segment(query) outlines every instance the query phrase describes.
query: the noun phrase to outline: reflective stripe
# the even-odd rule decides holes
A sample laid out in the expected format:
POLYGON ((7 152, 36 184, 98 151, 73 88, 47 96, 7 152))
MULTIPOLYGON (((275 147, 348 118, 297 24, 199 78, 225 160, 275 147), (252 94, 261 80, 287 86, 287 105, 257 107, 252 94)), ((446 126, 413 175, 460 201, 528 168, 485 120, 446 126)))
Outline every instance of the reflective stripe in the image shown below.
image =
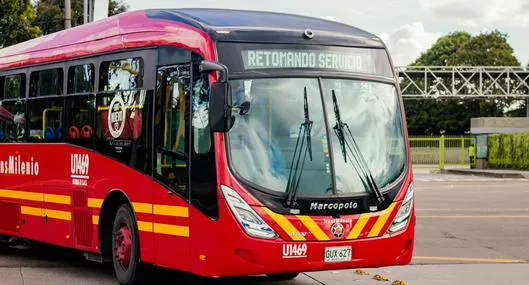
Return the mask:
POLYGON ((187 207, 176 206, 158 205, 154 205, 153 213, 156 215, 160 215, 178 217, 189 217, 189 211, 187 207))
POLYGON ((51 203, 62 204, 66 205, 70 205, 71 204, 71 200, 70 196, 63 195, 47 194, 45 192, 44 197, 44 202, 51 203))
POLYGON ((42 217, 43 217, 47 216, 48 218, 55 219, 70 221, 72 220, 71 216, 71 212, 40 208, 23 206, 21 208, 21 213, 27 215, 42 217))
POLYGON ((153 230, 153 223, 150 222, 138 221, 138 227, 139 231, 152 232, 153 230))
POLYGON ((362 214, 358 220, 355 224, 353 228, 347 238, 348 239, 357 239, 362 232, 365 226, 369 220, 371 216, 371 214, 367 213, 366 214, 362 214))
POLYGON ((311 217, 307 216, 297 216, 305 226, 318 240, 323 241, 329 240, 329 237, 323 231, 314 221, 311 217))
POLYGON ((306 241, 305 237, 301 236, 300 232, 291 224, 289 220, 282 215, 274 213, 272 211, 265 207, 264 210, 287 234, 294 240, 299 241, 306 241))
POLYGON ((138 221, 138 230, 145 232, 153 232, 159 234, 173 235, 174 236, 189 237, 189 227, 176 225, 164 224, 154 223, 142 221, 138 221))
POLYGON ((101 208, 104 200, 102 199, 92 198, 88 198, 88 207, 91 208, 101 208))
POLYGON ((31 192, 21 191, 12 190, 0 189, 0 197, 14 199, 19 199, 23 200, 34 201, 43 202, 44 198, 42 193, 31 192))
POLYGON ((371 230, 368 236, 369 237, 375 237, 379 235, 382 229, 386 223, 389 217, 392 213, 396 205, 396 203, 392 203, 386 210, 383 214, 379 216, 375 224, 371 230))
POLYGON ((98 225, 99 221, 99 216, 95 215, 92 217, 92 222, 94 225, 98 225))
POLYGON ((186 237, 189 237, 190 233, 189 232, 189 227, 185 226, 162 224, 155 223, 154 226, 154 232, 156 233, 170 235, 186 237))
POLYGON ((44 209, 45 215, 47 215, 49 219, 50 218, 63 220, 70 221, 72 220, 71 213, 72 212, 54 210, 48 209, 44 209))
POLYGON ((132 204, 133 204, 134 211, 140 213, 152 214, 153 212, 153 206, 152 204, 144 203, 137 203, 133 202, 132 204))
POLYGON ((21 206, 21 214, 29 215, 34 216, 43 217, 44 215, 42 208, 29 207, 25 206, 21 206))

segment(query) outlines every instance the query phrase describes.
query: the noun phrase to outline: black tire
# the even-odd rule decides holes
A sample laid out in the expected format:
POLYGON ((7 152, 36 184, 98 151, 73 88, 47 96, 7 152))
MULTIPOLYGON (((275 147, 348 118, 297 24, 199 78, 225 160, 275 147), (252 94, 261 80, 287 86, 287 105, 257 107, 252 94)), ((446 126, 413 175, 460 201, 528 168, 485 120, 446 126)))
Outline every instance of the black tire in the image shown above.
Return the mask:
POLYGON ((112 230, 112 258, 116 277, 121 285, 137 285, 140 281, 140 261, 139 254, 140 250, 139 241, 139 235, 137 225, 133 215, 130 205, 122 204, 116 214, 112 230), (118 259, 116 243, 117 239, 120 238, 117 233, 122 234, 121 228, 125 225, 128 227, 130 234, 130 256, 128 266, 123 266, 118 259))
POLYGON ((267 280, 274 281, 281 281, 290 280, 295 278, 300 274, 298 273, 286 273, 282 274, 273 274, 267 275, 267 280))

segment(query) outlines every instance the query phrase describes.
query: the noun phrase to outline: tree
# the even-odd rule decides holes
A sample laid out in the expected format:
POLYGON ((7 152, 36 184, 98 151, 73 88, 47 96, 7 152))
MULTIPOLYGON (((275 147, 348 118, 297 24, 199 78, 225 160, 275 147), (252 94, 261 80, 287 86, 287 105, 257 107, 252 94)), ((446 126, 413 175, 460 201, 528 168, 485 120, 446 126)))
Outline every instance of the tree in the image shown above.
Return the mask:
POLYGON ((129 7, 127 4, 122 1, 117 0, 113 0, 109 2, 109 16, 112 16, 128 11, 129 7))
MULTIPOLYGON (((512 106, 515 100, 497 100, 489 99, 485 100, 453 99, 430 99, 426 100, 405 100, 405 106, 410 135, 430 135, 443 133, 450 134, 463 134, 470 130, 470 121, 471 117, 506 116, 521 114, 517 109, 506 112, 507 107, 512 106)), ((469 66, 519 66, 520 64, 513 54, 513 49, 507 42, 507 35, 496 31, 478 35, 473 37, 469 34, 464 32, 454 32, 438 39, 436 43, 410 65, 417 66, 458 66, 462 65, 469 66)), ((444 78, 443 83, 447 86, 451 86, 452 78, 444 78)), ((454 84, 461 86, 465 82, 455 80, 454 84)), ((472 84, 478 81, 471 81, 472 84)))
MULTIPOLYGON (((60 31, 64 29, 64 0, 41 0, 36 3, 37 15, 36 23, 40 26, 44 34, 49 34, 60 31)), ((71 0, 71 17, 72 27, 78 26, 84 24, 83 10, 84 12, 83 0, 71 0)), ((108 15, 113 16, 127 11, 129 7, 121 0, 110 0, 109 4, 108 15)))
POLYGON ((42 34, 38 26, 34 26, 33 23, 36 17, 36 12, 29 0, 0 0, 0 47, 5 47, 38 37, 42 34))

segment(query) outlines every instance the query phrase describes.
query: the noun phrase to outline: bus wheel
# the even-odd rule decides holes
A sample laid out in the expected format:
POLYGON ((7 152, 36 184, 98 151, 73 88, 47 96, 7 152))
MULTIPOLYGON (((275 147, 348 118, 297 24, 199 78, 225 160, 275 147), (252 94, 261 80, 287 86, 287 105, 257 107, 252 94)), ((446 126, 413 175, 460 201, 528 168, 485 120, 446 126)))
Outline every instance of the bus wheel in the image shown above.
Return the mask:
POLYGON ((112 245, 112 251, 113 263, 116 276, 120 284, 125 285, 132 285, 138 283, 139 253, 139 236, 137 227, 130 206, 123 204, 118 210, 116 214, 113 226, 112 245))
POLYGON ((267 279, 271 281, 279 281, 290 280, 295 278, 300 274, 298 273, 286 273, 282 274, 273 274, 267 275, 267 279))

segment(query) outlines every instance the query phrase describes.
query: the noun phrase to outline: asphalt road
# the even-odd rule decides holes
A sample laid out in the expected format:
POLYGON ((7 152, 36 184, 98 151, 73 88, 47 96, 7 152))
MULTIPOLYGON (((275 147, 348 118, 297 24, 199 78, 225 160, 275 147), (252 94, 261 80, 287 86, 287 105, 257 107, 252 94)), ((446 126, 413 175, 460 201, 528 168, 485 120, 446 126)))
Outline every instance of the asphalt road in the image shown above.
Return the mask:
MULTIPOLYGON (((398 280, 411 284, 432 285, 443 284, 518 285, 529 284, 529 180, 505 179, 420 173, 416 174, 417 216, 418 214, 417 237, 414 260, 411 266, 368 269, 359 272, 354 270, 323 272, 302 274, 294 280, 275 284, 391 284, 398 280), (376 275, 386 278, 385 283, 374 279, 376 275)), ((111 266, 95 264, 83 260, 79 253, 56 248, 39 247, 30 249, 12 249, 0 248, 0 285, 59 285, 77 284, 96 285, 116 284, 111 266)), ((244 278, 217 280, 209 280, 156 268, 148 268, 149 284, 270 284, 259 278, 244 278)))

